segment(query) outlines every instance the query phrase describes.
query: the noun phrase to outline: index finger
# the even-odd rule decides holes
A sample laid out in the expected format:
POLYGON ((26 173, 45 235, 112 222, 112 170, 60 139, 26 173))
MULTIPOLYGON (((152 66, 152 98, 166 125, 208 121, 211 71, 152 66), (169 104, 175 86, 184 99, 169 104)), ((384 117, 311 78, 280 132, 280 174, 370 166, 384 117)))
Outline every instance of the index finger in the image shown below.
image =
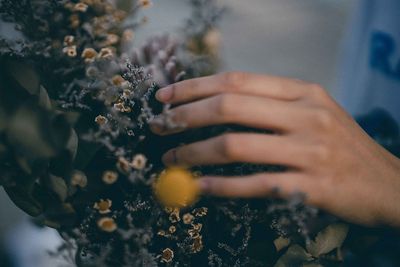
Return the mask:
POLYGON ((273 76, 270 76, 240 72, 230 72, 209 76, 187 80, 173 84, 159 90, 156 94, 156 98, 160 101, 166 103, 177 104, 189 102, 222 93, 230 93, 245 94, 257 96, 266 97, 287 101, 296 100, 303 96, 309 86, 306 82, 298 80, 273 76))

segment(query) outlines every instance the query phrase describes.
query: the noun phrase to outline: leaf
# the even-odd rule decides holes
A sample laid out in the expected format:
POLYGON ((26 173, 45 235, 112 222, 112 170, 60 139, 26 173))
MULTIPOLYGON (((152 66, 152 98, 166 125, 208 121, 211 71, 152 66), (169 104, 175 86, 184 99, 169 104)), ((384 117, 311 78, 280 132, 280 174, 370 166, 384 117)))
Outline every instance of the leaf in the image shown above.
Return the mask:
POLYGON ((41 204, 35 199, 33 198, 29 192, 25 191, 20 186, 17 186, 13 187, 6 187, 4 188, 6 192, 15 205, 31 216, 35 217, 39 215, 43 212, 43 208, 41 204))
POLYGON ((55 150, 46 138, 43 133, 42 125, 43 125, 42 121, 45 120, 44 115, 40 113, 37 109, 31 108, 26 106, 19 109, 16 113, 11 119, 8 129, 7 135, 10 142, 16 146, 19 152, 29 156, 33 158, 38 157, 49 157, 55 155, 55 150))
POLYGON ((39 97, 39 106, 47 110, 50 110, 51 108, 51 103, 50 99, 46 90, 43 86, 40 86, 39 97))
POLYGON ((305 249, 298 245, 291 245, 288 249, 285 254, 282 255, 274 266, 275 267, 295 267, 300 266, 305 262, 312 260, 312 259, 311 255, 307 253, 305 249))
POLYGON ((9 62, 7 65, 9 73, 13 76, 18 83, 31 94, 33 95, 38 93, 39 89, 39 77, 35 70, 30 66, 29 65, 15 62, 9 62))
POLYGON ((333 250, 337 248, 341 247, 347 235, 349 227, 345 224, 341 223, 335 223, 337 224, 332 224, 327 227, 317 234, 315 240, 310 242, 307 247, 308 252, 315 257, 319 257, 321 255, 328 253, 333 250))
POLYGON ((51 175, 49 175, 49 185, 52 191, 56 193, 61 201, 63 202, 66 200, 68 192, 68 188, 63 178, 57 176, 51 175))

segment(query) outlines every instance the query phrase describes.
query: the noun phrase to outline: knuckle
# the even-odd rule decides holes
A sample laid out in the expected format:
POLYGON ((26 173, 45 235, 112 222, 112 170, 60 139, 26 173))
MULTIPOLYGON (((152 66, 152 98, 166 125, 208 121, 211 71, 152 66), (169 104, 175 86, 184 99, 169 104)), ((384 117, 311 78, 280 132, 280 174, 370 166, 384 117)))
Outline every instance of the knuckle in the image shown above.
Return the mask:
POLYGON ((245 73, 241 72, 234 71, 232 72, 227 72, 222 74, 222 76, 223 82, 233 89, 240 86, 244 83, 246 75, 245 73))
POLYGON ((216 114, 217 114, 222 117, 226 117, 234 111, 234 96, 229 94, 220 94, 222 95, 218 95, 216 99, 216 114))
POLYGON ((240 138, 235 134, 226 134, 221 137, 221 153, 223 157, 229 160, 234 160, 238 158, 240 154, 240 152, 238 148, 238 142, 240 138))
POLYGON ((331 160, 332 152, 329 147, 325 144, 319 144, 312 147, 311 158, 312 162, 316 162, 323 163, 329 162, 331 160))
POLYGON ((319 128, 322 129, 329 130, 333 127, 335 126, 335 117, 332 111, 331 111, 327 109, 321 109, 317 111, 314 116, 315 116, 314 121, 319 128))

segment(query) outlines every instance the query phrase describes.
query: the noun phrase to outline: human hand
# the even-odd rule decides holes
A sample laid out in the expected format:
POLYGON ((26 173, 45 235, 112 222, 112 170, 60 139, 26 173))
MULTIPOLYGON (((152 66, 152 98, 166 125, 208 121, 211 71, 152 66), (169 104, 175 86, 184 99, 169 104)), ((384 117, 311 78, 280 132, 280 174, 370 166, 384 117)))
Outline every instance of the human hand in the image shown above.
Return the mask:
MULTIPOLYGON (((232 72, 180 82, 159 90, 156 96, 159 101, 176 105, 172 110, 173 119, 191 128, 222 124, 237 124, 255 128, 272 130, 275 134, 243 133, 229 133, 173 149, 164 154, 163 161, 166 165, 181 165, 190 166, 244 162, 260 164, 277 164, 287 166, 289 170, 279 173, 261 173, 243 177, 202 177, 198 182, 204 193, 228 197, 256 197, 275 196, 285 198, 297 192, 305 193, 307 204, 313 205, 352 222, 368 225, 384 225, 400 226, 400 160, 391 154, 369 137, 357 124, 320 86, 297 80, 237 72, 232 72)), ((162 131, 155 126, 152 131, 163 135, 173 133, 162 131)))

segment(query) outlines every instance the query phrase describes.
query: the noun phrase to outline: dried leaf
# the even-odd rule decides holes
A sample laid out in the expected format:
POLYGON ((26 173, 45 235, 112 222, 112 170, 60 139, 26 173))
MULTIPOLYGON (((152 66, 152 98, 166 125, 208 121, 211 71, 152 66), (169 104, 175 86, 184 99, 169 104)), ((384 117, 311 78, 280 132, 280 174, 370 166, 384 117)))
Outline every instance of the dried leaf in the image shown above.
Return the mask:
POLYGON ((305 249, 298 245, 293 245, 288 248, 288 249, 284 255, 282 255, 274 266, 275 267, 289 267, 300 266, 305 262, 312 260, 311 254, 307 253, 305 249))
POLYGON ((40 86, 39 97, 39 106, 40 106, 45 109, 50 110, 51 108, 51 103, 50 99, 46 90, 43 86, 40 86))
POLYGON ((50 175, 49 178, 49 185, 52 191, 56 193, 62 202, 63 202, 66 200, 68 193, 68 188, 64 180, 60 177, 52 175, 50 175))
POLYGON ((332 224, 327 227, 317 234, 315 240, 310 242, 310 243, 307 247, 308 252, 315 257, 319 257, 321 255, 328 253, 333 250, 340 247, 344 241, 347 235, 348 231, 348 225, 340 223, 332 224))

